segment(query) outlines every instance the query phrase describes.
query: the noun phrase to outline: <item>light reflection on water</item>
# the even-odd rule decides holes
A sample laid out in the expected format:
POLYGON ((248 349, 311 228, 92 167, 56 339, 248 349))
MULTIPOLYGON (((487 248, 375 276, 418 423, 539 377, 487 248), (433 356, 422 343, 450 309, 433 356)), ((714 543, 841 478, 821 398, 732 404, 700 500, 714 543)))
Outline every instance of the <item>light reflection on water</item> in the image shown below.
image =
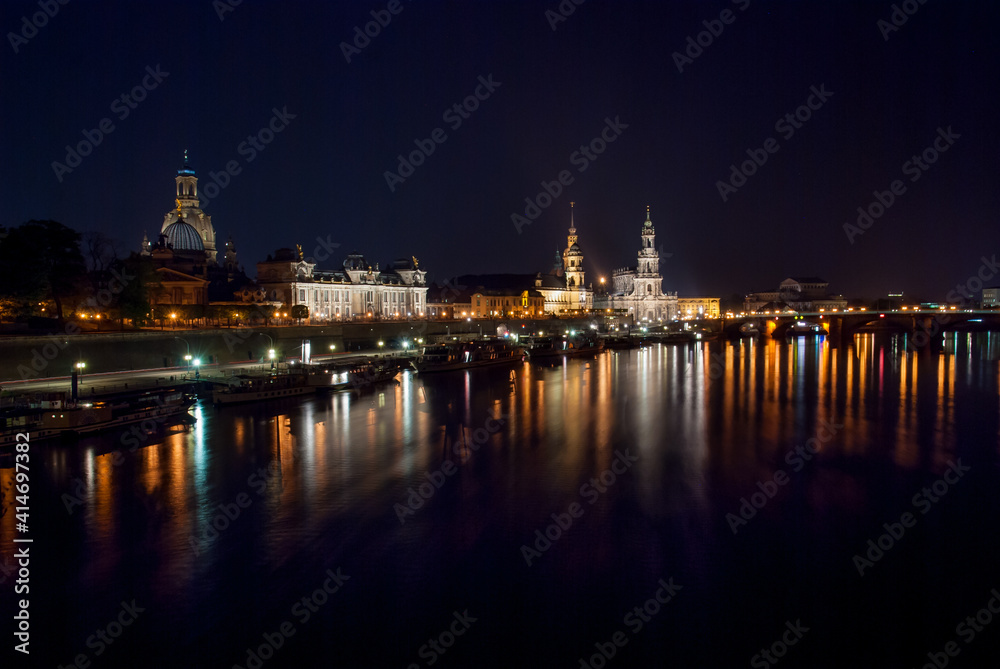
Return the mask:
MULTIPOLYGON (((908 353, 901 338, 859 335, 853 347, 834 350, 822 339, 716 342, 606 352, 591 359, 424 376, 404 371, 395 382, 364 393, 343 393, 243 407, 195 406, 196 424, 155 435, 137 451, 109 451, 119 435, 87 440, 76 446, 38 447, 40 485, 52 500, 79 485, 82 504, 68 515, 61 504, 51 504, 52 546, 62 546, 65 595, 51 606, 127 597, 137 587, 159 605, 165 623, 219 607, 238 617, 246 607, 280 607, 282 589, 300 589, 293 576, 250 597, 228 581, 238 575, 255 579, 286 569, 301 570, 354 556, 390 575, 396 569, 418 583, 438 566, 429 561, 446 545, 451 566, 497 542, 512 553, 549 515, 580 499, 580 485, 611 467, 617 452, 627 449, 640 460, 591 512, 579 533, 589 541, 559 547, 568 569, 612 569, 629 554, 649 574, 662 569, 663 553, 680 550, 676 567, 711 581, 713 562, 725 560, 726 527, 719 520, 759 480, 769 480, 790 450, 819 435, 823 425, 838 425, 811 467, 821 482, 803 494, 803 505, 856 515, 880 494, 855 468, 892 466, 901 472, 941 472, 947 461, 970 451, 996 454, 1000 404, 997 393, 1000 340, 994 335, 954 335, 943 354, 908 353), (458 472, 403 526, 393 508, 441 467, 443 457, 459 462, 458 472), (647 529, 685 517, 675 541, 685 548, 665 548, 625 533, 636 516, 647 529), (958 443, 962 429, 987 443, 958 443), (968 426, 969 403, 985 432, 968 426), (495 434, 486 430, 490 419, 505 419, 495 434)), ((178 633, 183 643, 198 636, 195 623, 183 623, 178 633)), ((13 533, 13 513, 0 519, 4 540, 13 533)), ((3 469, 0 482, 9 486, 13 470, 3 469)), ((226 632, 239 647, 239 629, 226 632)))

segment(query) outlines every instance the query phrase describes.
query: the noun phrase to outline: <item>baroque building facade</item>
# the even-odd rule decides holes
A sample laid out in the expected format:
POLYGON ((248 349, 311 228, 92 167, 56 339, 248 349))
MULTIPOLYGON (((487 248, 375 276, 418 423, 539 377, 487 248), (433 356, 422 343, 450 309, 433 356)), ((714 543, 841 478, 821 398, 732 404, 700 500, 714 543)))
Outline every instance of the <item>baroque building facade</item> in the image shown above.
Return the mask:
POLYGON ((188 236, 192 229, 198 237, 208 263, 217 263, 216 234, 210 218, 200 207, 200 201, 198 197, 198 179, 188 160, 187 151, 185 151, 184 164, 175 177, 176 189, 175 209, 166 213, 160 232, 169 239, 183 235, 188 236))
POLYGON ((427 298, 426 272, 420 269, 416 258, 396 260, 385 270, 380 270, 377 263, 374 268, 357 251, 348 255, 341 270, 319 270, 315 264, 305 261, 300 247, 295 250, 284 248, 257 265, 257 283, 268 301, 279 302, 287 306, 304 305, 309 309, 309 322, 316 323, 335 321, 375 319, 374 320, 419 318, 426 316, 427 298))
POLYGON ((184 164, 177 172, 175 179, 175 208, 166 213, 155 243, 144 234, 139 255, 150 257, 157 277, 157 283, 151 291, 150 300, 154 306, 206 306, 213 302, 232 300, 235 292, 243 290, 250 282, 238 265, 235 246, 231 238, 226 242, 223 263, 218 263, 216 247, 216 233, 210 217, 201 210, 198 195, 198 180, 185 151, 184 164))
POLYGON ((841 294, 831 294, 828 289, 829 283, 820 277, 788 277, 780 283, 777 290, 751 293, 745 296, 744 308, 747 313, 790 310, 800 312, 814 312, 847 308, 847 301, 841 294))
POLYGON ((545 275, 540 273, 536 275, 533 288, 539 292, 544 299, 544 311, 554 316, 567 315, 588 311, 594 308, 594 292, 592 286, 586 284, 583 253, 579 244, 573 209, 576 203, 571 201, 571 218, 567 238, 567 246, 551 271, 545 275))
POLYGON ((677 292, 664 292, 662 288, 662 279, 659 269, 659 253, 655 246, 655 228, 651 219, 649 208, 647 206, 646 218, 641 227, 641 245, 637 255, 636 267, 615 270, 612 275, 612 282, 608 294, 601 296, 594 306, 602 310, 609 309, 629 314, 636 322, 655 323, 674 320, 679 317, 677 292))

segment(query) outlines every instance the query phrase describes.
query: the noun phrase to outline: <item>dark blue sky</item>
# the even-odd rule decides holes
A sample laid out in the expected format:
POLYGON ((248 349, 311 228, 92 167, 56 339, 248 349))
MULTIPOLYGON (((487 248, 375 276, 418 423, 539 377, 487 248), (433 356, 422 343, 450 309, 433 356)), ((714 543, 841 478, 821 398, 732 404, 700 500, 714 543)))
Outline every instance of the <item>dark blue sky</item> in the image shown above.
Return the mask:
POLYGON ((387 2, 244 2, 220 19, 214 2, 69 2, 15 52, 9 33, 23 30, 22 18, 40 12, 37 2, 2 0, 0 62, 0 223, 13 226, 31 218, 53 218, 79 230, 100 230, 136 249, 144 230, 154 235, 173 202, 173 178, 186 148, 204 186, 232 160, 242 170, 206 207, 222 240, 232 233, 247 269, 276 248, 300 243, 310 256, 320 237, 341 245, 325 268, 356 247, 373 263, 415 254, 435 280, 466 273, 546 271, 564 243, 571 199, 576 202, 576 218, 589 281, 635 261, 646 204, 652 207, 667 290, 721 296, 770 288, 789 275, 820 275, 848 296, 904 291, 938 299, 978 270, 981 256, 1000 252, 998 188, 997 2, 927 2, 886 40, 876 23, 894 12, 890 2, 640 2, 587 0, 553 31, 545 11, 558 11, 559 2, 470 2, 400 1, 401 11, 347 63, 341 47, 387 2), (899 178, 907 189, 870 228, 850 243, 842 226, 899 178), (779 149, 724 202, 716 183, 772 137, 779 149), (510 219, 565 169, 574 181, 520 234, 510 219), (106 117, 115 128, 60 182, 51 166, 106 117), (438 127, 447 138, 392 192, 384 175, 438 127), (903 172, 906 161, 932 144, 941 126, 961 135, 915 183, 903 172), (734 20, 680 73, 672 56, 728 8, 734 20), (628 126, 584 172, 571 156, 616 117, 628 126), (774 123, 808 101, 812 85, 833 93, 790 137, 774 123), (455 130, 443 112, 468 96, 490 75, 499 84, 455 130), (240 144, 269 124, 275 107, 296 116, 255 156, 240 144), (143 82, 147 66, 168 73, 133 110, 113 101, 143 82))

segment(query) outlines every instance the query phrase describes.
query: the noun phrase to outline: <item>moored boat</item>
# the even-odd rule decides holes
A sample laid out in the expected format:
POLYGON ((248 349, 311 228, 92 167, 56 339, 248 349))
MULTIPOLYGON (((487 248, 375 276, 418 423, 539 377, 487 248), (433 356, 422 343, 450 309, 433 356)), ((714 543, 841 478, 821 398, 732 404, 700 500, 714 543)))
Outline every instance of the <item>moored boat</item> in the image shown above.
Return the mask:
POLYGON ((546 337, 535 339, 528 351, 529 357, 534 361, 560 357, 580 357, 600 353, 605 347, 605 342, 602 338, 584 336, 546 337))
POLYGON ((213 403, 217 405, 224 405, 253 402, 314 394, 317 389, 317 385, 310 385, 308 375, 300 373, 292 374, 277 374, 262 376, 241 375, 233 377, 228 385, 213 390, 213 403))
POLYGON ((362 360, 355 363, 324 366, 311 370, 307 374, 307 384, 314 387, 321 392, 360 389, 380 383, 391 381, 398 373, 400 368, 396 362, 387 360, 362 360))
POLYGON ((429 345, 424 347, 420 356, 410 362, 413 368, 420 373, 458 370, 497 365, 518 363, 524 360, 524 349, 504 339, 429 345))
POLYGON ((194 400, 183 392, 147 393, 115 403, 104 401, 74 402, 70 400, 54 398, 35 403, 28 400, 21 406, 13 406, 0 417, 0 450, 16 444, 17 433, 26 433, 32 441, 40 441, 63 437, 70 437, 101 433, 120 427, 151 421, 160 424, 172 419, 193 420, 188 411, 194 400))

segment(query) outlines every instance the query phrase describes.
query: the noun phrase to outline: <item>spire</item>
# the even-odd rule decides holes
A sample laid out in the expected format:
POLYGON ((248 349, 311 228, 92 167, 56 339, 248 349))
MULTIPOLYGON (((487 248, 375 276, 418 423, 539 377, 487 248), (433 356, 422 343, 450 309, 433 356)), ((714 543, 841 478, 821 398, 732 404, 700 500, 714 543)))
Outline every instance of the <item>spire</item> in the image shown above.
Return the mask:
POLYGON ((189 160, 188 151, 186 148, 184 151, 184 160, 182 168, 178 170, 178 176, 187 175, 195 176, 195 172, 191 166, 189 160))
POLYGON ((571 219, 569 231, 570 233, 575 235, 576 233, 574 218, 574 208, 575 202, 571 201, 571 219))
POLYGON ((643 224, 643 233, 652 233, 654 229, 653 224, 651 220, 650 210, 650 206, 647 204, 647 215, 645 220, 643 224))

